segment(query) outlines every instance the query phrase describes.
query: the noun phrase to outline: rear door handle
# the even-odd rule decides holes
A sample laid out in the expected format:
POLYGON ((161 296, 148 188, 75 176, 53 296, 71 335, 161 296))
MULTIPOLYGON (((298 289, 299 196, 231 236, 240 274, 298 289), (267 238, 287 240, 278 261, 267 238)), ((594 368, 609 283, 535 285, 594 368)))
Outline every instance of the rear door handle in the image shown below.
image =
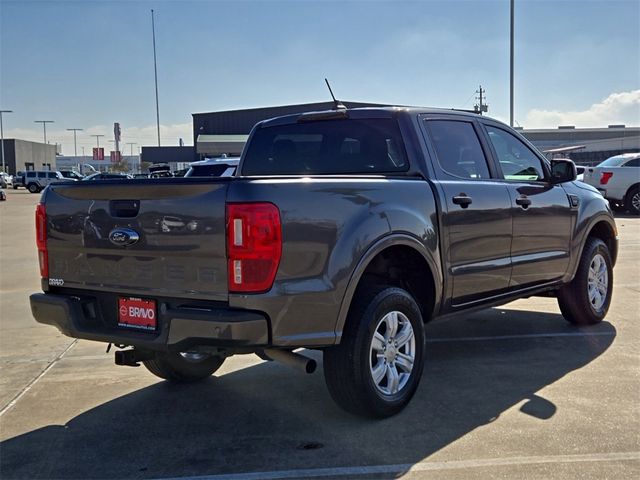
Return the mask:
POLYGON ((457 205, 459 205, 463 208, 467 208, 472 202, 472 198, 468 196, 465 194, 462 194, 455 196, 452 198, 452 202, 457 205))
POLYGON ((527 196, 523 195, 516 198, 516 203, 524 209, 526 209, 530 206, 532 202, 531 201, 527 196))

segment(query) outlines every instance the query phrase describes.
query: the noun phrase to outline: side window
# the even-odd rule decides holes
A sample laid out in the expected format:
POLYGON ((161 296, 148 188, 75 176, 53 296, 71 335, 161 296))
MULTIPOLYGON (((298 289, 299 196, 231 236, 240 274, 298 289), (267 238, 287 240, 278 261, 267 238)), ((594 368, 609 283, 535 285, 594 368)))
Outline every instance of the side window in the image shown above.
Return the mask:
POLYGON ((540 160, 524 143, 514 136, 506 131, 492 126, 487 125, 486 127, 491 142, 496 152, 505 180, 516 181, 535 181, 544 180, 544 169, 540 160))
POLYGON ((50 179, 56 179, 58 178, 56 172, 47 172, 47 177, 50 179))
POLYGON ((39 171, 38 173, 37 171, 37 177, 40 178, 46 178, 46 172, 39 171))
POLYGON ((473 180, 488 179, 490 176, 485 155, 473 126, 470 122, 445 120, 427 120, 426 124, 434 144, 438 161, 442 169, 449 174, 461 178, 473 180))
POLYGON ((28 172, 27 173, 27 178, 34 178, 36 177, 36 173, 32 171, 28 172))
POLYGON ((625 167, 640 167, 640 158, 636 158, 629 161, 623 166, 625 167))

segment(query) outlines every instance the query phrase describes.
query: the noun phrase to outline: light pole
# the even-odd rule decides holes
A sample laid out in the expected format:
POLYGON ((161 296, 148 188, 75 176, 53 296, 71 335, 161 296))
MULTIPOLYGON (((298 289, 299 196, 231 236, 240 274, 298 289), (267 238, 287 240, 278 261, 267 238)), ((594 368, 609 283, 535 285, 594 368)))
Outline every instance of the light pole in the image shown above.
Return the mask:
POLYGON ((74 139, 74 157, 77 157, 77 149, 76 132, 79 131, 83 131, 83 129, 79 128, 68 128, 67 131, 73 131, 74 139))
POLYGON ((162 145, 161 144, 160 135, 159 110, 158 93, 157 68, 156 53, 155 28, 154 15, 154 9, 151 10, 152 28, 153 44, 154 66, 155 90, 156 108, 157 130, 158 142, 158 146, 162 145))
POLYGON ((130 147, 130 156, 134 157, 133 156, 133 146, 138 144, 135 142, 127 142, 127 146, 128 144, 130 147))
POLYGON ((510 0, 510 126, 513 127, 514 125, 514 0, 510 0))
POLYGON ((102 134, 97 134, 99 135, 93 134, 95 135, 90 135, 90 136, 96 137, 97 147, 97 148, 101 147, 99 145, 99 137, 104 137, 104 135, 102 134))
POLYGON ((36 123, 42 123, 43 127, 43 133, 44 141, 45 145, 47 143, 46 134, 46 124, 49 123, 54 123, 54 121, 48 120, 37 120, 33 122, 36 123))
POLYGON ((0 110, 0 140, 1 144, 2 166, 2 172, 6 172, 5 166, 4 147, 4 139, 3 132, 2 117, 3 113, 12 113, 12 111, 10 110, 0 110))

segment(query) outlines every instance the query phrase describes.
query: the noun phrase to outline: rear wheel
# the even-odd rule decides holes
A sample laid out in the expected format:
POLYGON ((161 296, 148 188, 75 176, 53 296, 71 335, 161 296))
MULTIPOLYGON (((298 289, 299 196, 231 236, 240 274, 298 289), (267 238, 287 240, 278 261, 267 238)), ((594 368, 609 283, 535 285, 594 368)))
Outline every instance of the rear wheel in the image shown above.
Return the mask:
POLYGON ((187 352, 182 352, 178 353, 156 353, 152 359, 142 362, 150 372, 159 377, 175 383, 188 383, 198 381, 207 378, 220 368, 224 361, 223 357, 215 356, 206 354, 187 352))
POLYGON ((625 203, 626 209, 632 214, 636 215, 640 215, 640 187, 636 186, 629 191, 626 196, 625 203))
POLYGON ((580 261, 577 272, 573 280, 558 291, 558 301, 563 317, 571 323, 578 325, 591 325, 601 322, 606 315, 611 301, 613 285, 613 275, 611 258, 606 244, 598 238, 589 238, 586 243, 580 261))
POLYGON ((326 384, 333 399, 344 409, 354 414, 381 418, 393 415, 401 411, 410 401, 416 390, 423 370, 424 338, 423 320, 418 306, 412 296, 403 289, 383 286, 359 288, 350 310, 340 344, 325 350, 323 359, 326 384))

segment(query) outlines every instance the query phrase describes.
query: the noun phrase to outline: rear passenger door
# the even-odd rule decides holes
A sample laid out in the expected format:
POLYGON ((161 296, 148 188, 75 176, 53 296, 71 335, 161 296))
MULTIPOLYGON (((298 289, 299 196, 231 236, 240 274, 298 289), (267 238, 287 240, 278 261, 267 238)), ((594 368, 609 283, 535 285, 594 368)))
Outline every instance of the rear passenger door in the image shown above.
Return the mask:
POLYGON ((572 227, 572 218, 575 214, 570 205, 568 196, 562 186, 550 183, 550 172, 543 159, 523 141, 503 126, 484 119, 483 124, 504 184, 509 189, 513 222, 513 241, 511 249, 512 269, 510 288, 515 289, 560 279, 568 269, 572 227))
POLYGON ((503 292, 508 288, 511 271, 510 256, 512 228, 510 195, 504 182, 496 179, 497 173, 493 164, 488 161, 488 147, 480 131, 480 126, 473 118, 453 115, 429 116, 422 117, 422 125, 427 141, 434 174, 433 182, 438 192, 442 213, 441 222, 444 266, 448 273, 447 298, 451 299, 450 306, 460 305, 503 292))

